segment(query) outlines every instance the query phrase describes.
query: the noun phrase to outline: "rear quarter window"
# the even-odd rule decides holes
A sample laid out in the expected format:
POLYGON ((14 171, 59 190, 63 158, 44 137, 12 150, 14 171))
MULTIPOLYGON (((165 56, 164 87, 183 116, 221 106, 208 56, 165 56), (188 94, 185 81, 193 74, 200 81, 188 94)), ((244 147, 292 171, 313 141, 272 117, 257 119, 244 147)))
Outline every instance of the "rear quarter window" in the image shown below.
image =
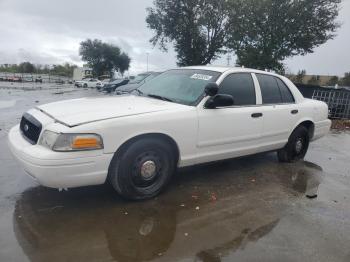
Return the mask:
POLYGON ((257 77, 260 85, 263 103, 264 104, 278 104, 283 103, 282 96, 278 85, 275 77, 269 75, 257 74, 256 75, 257 77))
POLYGON ((281 94, 283 103, 294 103, 295 101, 295 100, 289 88, 281 79, 277 78, 276 79, 277 83, 280 89, 281 94))

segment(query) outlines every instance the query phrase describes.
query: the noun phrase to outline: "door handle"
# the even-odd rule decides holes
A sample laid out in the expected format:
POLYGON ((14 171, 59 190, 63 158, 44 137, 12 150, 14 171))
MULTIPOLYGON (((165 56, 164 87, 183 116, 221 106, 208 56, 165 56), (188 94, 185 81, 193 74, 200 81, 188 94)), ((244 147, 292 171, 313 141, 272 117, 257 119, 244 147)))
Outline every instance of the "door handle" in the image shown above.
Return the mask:
POLYGON ((264 115, 261 113, 254 113, 250 116, 253 118, 260 118, 264 115))
POLYGON ((297 110, 293 110, 292 109, 291 114, 295 114, 293 115, 298 114, 299 111, 297 110))

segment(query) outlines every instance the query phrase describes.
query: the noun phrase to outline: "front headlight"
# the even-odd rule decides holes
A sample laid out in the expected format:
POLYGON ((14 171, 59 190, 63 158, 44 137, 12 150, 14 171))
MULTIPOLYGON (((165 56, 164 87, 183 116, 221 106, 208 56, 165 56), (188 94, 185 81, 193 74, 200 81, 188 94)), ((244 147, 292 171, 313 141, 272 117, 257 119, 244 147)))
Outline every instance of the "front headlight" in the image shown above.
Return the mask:
POLYGON ((103 149, 103 142, 101 136, 94 134, 61 134, 46 130, 41 137, 39 144, 55 151, 62 152, 77 151, 92 150, 96 150, 103 149))

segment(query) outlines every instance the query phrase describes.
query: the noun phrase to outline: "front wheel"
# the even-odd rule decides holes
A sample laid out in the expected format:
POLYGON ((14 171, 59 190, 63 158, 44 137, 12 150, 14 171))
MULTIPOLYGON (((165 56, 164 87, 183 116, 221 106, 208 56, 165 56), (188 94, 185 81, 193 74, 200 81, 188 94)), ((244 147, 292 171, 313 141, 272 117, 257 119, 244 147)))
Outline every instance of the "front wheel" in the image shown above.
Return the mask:
POLYGON ((285 147, 277 152, 279 161, 282 162, 287 162, 289 163, 298 161, 304 159, 309 147, 309 134, 307 129, 303 126, 299 126, 294 130, 289 139, 288 142, 285 147))
POLYGON ((176 162, 173 151, 170 145, 161 139, 148 138, 139 140, 131 144, 122 152, 114 157, 112 161, 109 173, 109 180, 114 188, 122 197, 133 200, 140 200, 152 198, 159 194, 169 181, 176 168, 176 162))

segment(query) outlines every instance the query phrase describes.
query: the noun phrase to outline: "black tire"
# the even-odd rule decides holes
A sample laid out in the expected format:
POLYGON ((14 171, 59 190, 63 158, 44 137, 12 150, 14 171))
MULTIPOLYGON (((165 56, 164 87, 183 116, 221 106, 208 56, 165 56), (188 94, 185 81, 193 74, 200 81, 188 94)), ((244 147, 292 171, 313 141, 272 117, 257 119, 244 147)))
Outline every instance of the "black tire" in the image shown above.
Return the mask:
POLYGON ((308 130, 303 126, 298 126, 293 132, 289 138, 288 142, 285 147, 277 152, 278 158, 280 162, 292 163, 304 159, 309 147, 309 139, 310 141, 308 130))
POLYGON ((132 200, 142 200, 152 198, 159 194, 169 182, 176 168, 176 162, 175 155, 170 144, 161 139, 151 138, 146 138, 135 141, 113 157, 109 171, 109 180, 116 191, 124 198, 132 200))
POLYGON ((83 87, 85 88, 88 88, 88 85, 86 84, 85 83, 83 87))

